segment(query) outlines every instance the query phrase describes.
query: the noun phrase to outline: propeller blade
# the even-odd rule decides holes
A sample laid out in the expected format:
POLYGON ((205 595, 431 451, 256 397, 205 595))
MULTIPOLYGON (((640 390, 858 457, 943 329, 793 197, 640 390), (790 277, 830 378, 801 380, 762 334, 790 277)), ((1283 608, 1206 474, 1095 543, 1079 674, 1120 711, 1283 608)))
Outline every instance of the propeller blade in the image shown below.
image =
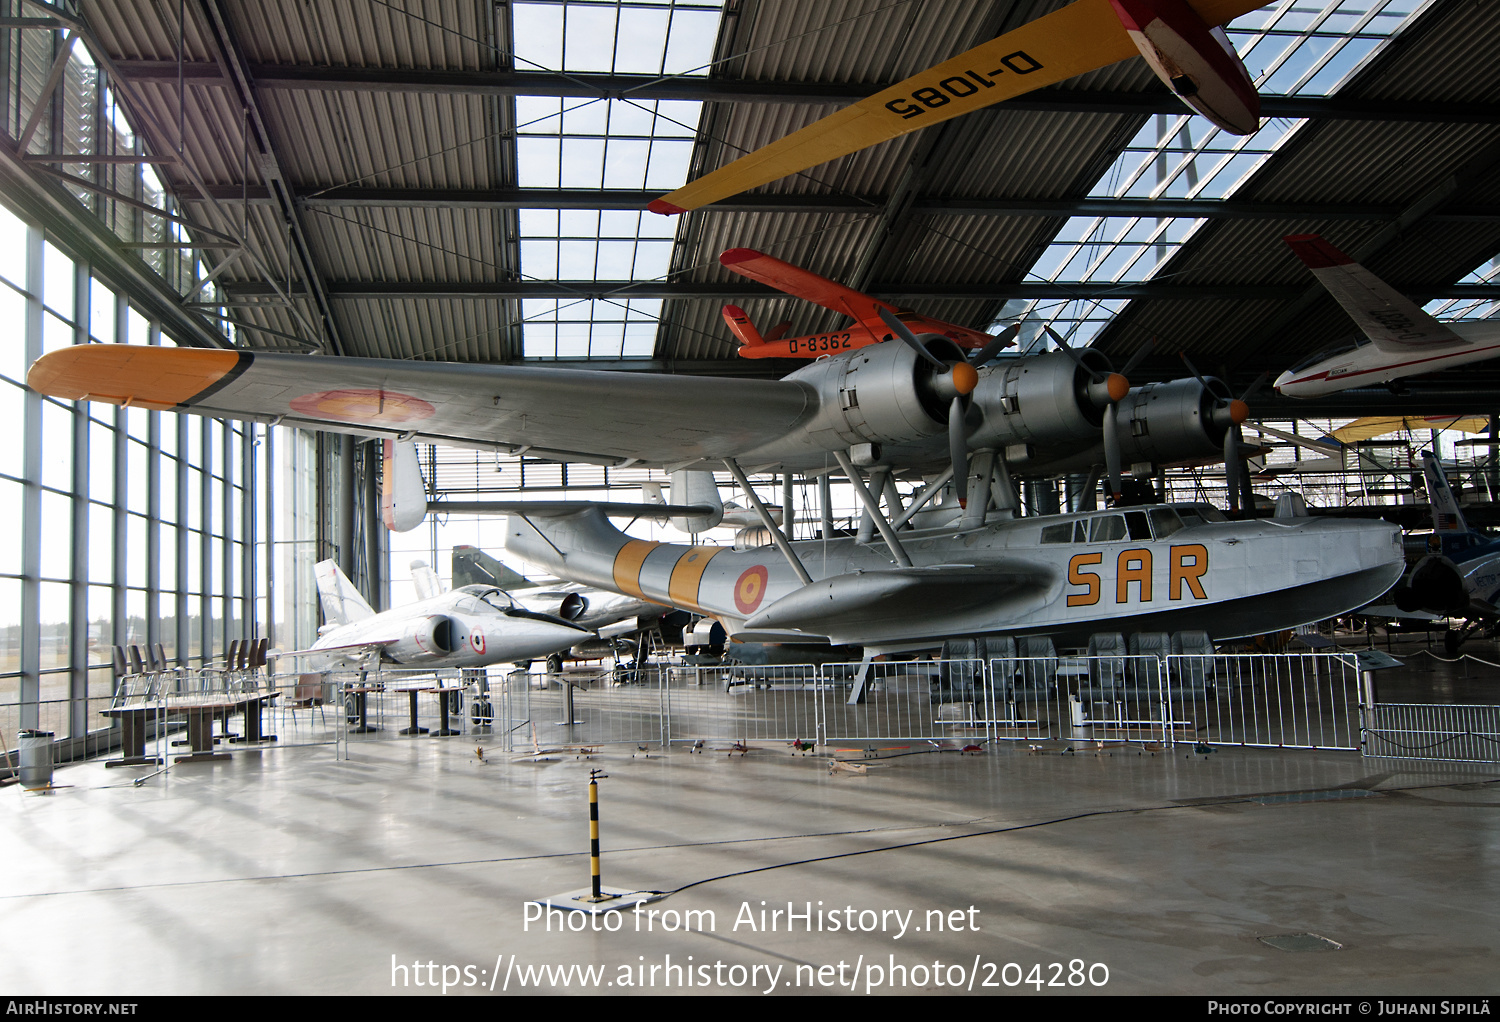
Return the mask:
POLYGON ((1270 373, 1268 371, 1262 373, 1243 393, 1238 400, 1244 403, 1248 403, 1251 398, 1264 384, 1269 379, 1270 373))
POLYGON ((1106 409, 1103 421, 1103 440, 1107 475, 1111 494, 1115 500, 1119 499, 1123 492, 1121 476, 1121 453, 1119 443, 1116 411, 1118 405, 1111 403, 1106 409))
POLYGON ((998 334, 976 354, 970 356, 969 361, 972 366, 977 367, 983 366, 998 354, 1001 350, 1010 345, 1018 334, 1021 325, 1017 323, 998 334))
POLYGON ((1045 331, 1057 345, 1059 349, 1066 353, 1078 366, 1090 374, 1091 379, 1096 383, 1100 382, 1103 378, 1097 371, 1086 364, 1078 353, 1072 348, 1065 341, 1050 325, 1043 326, 1045 331))
POLYGON ((956 496, 961 506, 966 506, 968 494, 967 488, 968 475, 966 438, 964 432, 964 415, 963 400, 961 396, 955 396, 950 404, 949 421, 949 435, 950 457, 953 472, 956 496))
POLYGON ((1179 352, 1179 356, 1190 372, 1207 391, 1209 389, 1207 382, 1203 376, 1198 371, 1185 352, 1179 352))
POLYGON ((1236 428, 1226 429, 1223 452, 1230 511, 1236 514, 1240 511, 1240 497, 1238 477, 1239 463, 1238 439, 1236 435, 1236 428))
POLYGON ((1156 339, 1153 335, 1135 352, 1119 371, 1122 376, 1128 377, 1133 369, 1137 367, 1144 358, 1155 346, 1156 339))
POLYGON ((949 367, 925 348, 907 326, 903 323, 888 309, 882 307, 878 310, 880 318, 893 333, 916 351, 929 362, 942 371, 947 372, 949 367))

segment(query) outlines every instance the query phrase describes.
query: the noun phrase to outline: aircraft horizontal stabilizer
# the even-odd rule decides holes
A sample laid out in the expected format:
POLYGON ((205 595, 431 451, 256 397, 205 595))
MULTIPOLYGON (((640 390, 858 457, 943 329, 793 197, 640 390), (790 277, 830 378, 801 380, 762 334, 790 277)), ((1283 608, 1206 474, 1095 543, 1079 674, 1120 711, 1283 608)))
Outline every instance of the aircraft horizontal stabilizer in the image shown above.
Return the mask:
POLYGON ((712 505, 704 504, 677 505, 671 504, 574 501, 445 501, 428 503, 428 513, 441 514, 508 515, 517 514, 544 517, 559 517, 575 514, 596 508, 608 516, 660 518, 671 516, 708 515, 716 510, 712 505))
POLYGON ((1319 235, 1288 235, 1284 240, 1351 317, 1363 333, 1380 348, 1399 351, 1430 344, 1462 342, 1457 334, 1319 235))

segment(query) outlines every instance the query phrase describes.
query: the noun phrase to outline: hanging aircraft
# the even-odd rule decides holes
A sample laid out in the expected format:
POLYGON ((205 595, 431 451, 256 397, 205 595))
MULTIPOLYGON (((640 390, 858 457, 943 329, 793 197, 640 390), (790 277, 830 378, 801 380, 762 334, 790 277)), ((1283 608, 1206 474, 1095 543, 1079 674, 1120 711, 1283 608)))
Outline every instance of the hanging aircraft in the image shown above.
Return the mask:
POLYGON ((597 506, 577 505, 541 513, 518 511, 507 520, 507 550, 566 578, 680 606, 719 620, 738 641, 858 643, 868 655, 936 647, 946 640, 987 635, 1046 634, 1062 644, 1082 645, 1093 632, 1204 630, 1217 640, 1285 630, 1363 606, 1385 592, 1401 575, 1404 564, 1400 530, 1384 522, 1303 518, 1233 522, 1205 520, 1200 509, 1159 506, 964 524, 962 515, 934 528, 903 532, 881 529, 884 546, 846 538, 788 543, 753 551, 656 543, 620 533, 597 506))
POLYGON ((1273 386, 1288 397, 1312 398, 1500 356, 1500 323, 1489 321, 1442 323, 1318 235, 1292 235, 1283 239, 1359 326, 1364 336, 1308 357, 1281 375, 1273 386))
POLYGON ((741 307, 726 305, 722 312, 730 330, 741 343, 738 355, 749 358, 816 358, 826 354, 858 348, 890 339, 891 333, 880 317, 881 310, 891 313, 914 333, 945 337, 964 348, 988 350, 988 356, 972 358, 975 364, 984 364, 1000 350, 1011 345, 1019 327, 1013 327, 999 338, 915 313, 867 295, 819 275, 753 249, 739 248, 722 252, 720 262, 731 271, 836 312, 852 317, 854 321, 848 328, 815 335, 784 338, 783 331, 791 324, 781 324, 763 337, 741 307))
POLYGON ((1070 4, 926 70, 693 181, 647 205, 650 211, 670 215, 692 210, 910 132, 1050 85, 1140 54, 1156 75, 1186 104, 1224 130, 1243 135, 1258 131, 1260 104, 1252 79, 1220 26, 1265 5, 1261 0, 1077 0, 1070 4))
POLYGON ((495 586, 473 585, 429 597, 411 605, 376 614, 333 560, 324 560, 314 567, 326 624, 312 648, 282 653, 282 657, 307 657, 316 663, 363 665, 372 655, 387 663, 426 668, 470 668, 548 656, 594 636, 590 630, 554 616, 525 609, 495 586))

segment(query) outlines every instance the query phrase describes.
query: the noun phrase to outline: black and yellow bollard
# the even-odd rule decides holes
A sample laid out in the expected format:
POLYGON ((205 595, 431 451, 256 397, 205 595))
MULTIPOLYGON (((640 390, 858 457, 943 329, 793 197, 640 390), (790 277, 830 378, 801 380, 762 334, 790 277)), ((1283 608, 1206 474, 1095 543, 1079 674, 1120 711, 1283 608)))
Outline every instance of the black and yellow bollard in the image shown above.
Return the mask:
POLYGON ((601 875, 599 833, 598 794, 597 780, 604 775, 601 770, 591 768, 589 785, 590 851, 591 879, 591 901, 596 902, 613 899, 619 896, 603 894, 601 886, 601 875))

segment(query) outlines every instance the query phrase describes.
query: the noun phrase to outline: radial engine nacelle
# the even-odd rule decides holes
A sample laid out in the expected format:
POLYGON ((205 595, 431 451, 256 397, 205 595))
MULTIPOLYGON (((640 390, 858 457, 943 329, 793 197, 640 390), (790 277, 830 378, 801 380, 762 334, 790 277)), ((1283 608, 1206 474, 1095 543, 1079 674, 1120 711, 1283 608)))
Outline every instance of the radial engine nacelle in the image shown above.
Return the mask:
POLYGON ((467 630, 461 621, 446 615, 432 615, 410 621, 404 628, 402 638, 397 642, 386 647, 385 654, 389 659, 402 664, 420 662, 449 656, 460 648, 467 639, 467 630))

